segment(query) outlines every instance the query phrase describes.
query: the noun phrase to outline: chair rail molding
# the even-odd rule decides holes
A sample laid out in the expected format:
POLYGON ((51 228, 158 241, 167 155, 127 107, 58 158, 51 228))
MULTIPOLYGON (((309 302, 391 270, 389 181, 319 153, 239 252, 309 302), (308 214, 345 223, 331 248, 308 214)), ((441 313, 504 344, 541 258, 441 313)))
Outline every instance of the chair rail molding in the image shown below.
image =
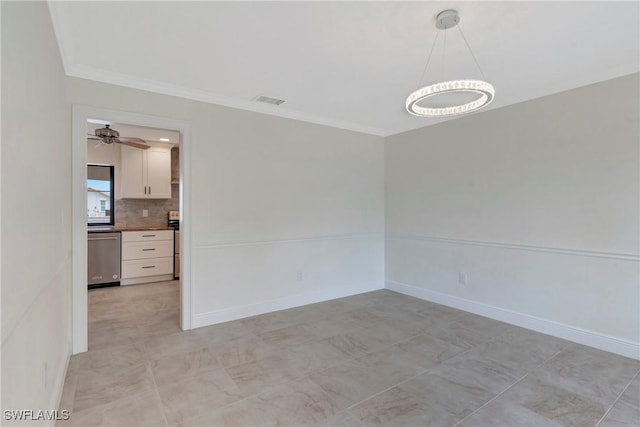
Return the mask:
POLYGON ((626 253, 620 253, 604 251, 587 250, 558 247, 542 246, 521 244, 504 242, 471 240, 452 238, 421 235, 393 233, 387 233, 385 239, 424 241, 460 245, 489 247, 510 249, 535 252, 540 252, 578 256, 616 259, 626 261, 640 261, 640 254, 626 253))

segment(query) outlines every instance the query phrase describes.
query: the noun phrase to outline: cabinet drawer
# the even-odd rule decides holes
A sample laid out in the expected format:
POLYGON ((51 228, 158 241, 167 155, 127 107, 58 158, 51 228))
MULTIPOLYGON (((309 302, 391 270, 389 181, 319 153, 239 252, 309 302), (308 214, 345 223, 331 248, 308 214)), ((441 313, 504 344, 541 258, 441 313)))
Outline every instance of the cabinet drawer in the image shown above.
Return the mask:
POLYGON ((122 261, 122 270, 121 274, 122 278, 133 278, 169 274, 173 274, 173 257, 165 257, 161 258, 153 258, 142 260, 130 260, 122 261))
POLYGON ((122 245, 122 260, 126 260, 145 259, 152 258, 169 257, 173 256, 173 241, 169 240, 157 241, 152 241, 147 242, 143 241, 124 242, 122 245))
POLYGON ((122 242, 129 242, 138 241, 169 240, 173 241, 174 230, 154 230, 152 231, 122 231, 122 242))

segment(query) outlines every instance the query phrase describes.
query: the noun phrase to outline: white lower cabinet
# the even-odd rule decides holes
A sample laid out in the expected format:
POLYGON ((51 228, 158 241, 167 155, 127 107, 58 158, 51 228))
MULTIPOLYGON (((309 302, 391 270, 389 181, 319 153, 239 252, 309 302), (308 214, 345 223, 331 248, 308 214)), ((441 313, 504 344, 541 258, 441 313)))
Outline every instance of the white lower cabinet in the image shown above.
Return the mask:
POLYGON ((170 230, 156 230, 152 231, 122 231, 122 252, 121 285, 127 285, 173 279, 173 272, 174 232, 170 230))
POLYGON ((173 274, 173 257, 170 258, 157 258, 142 260, 123 260, 122 265, 122 278, 135 278, 168 274, 173 274))
POLYGON ((133 260, 153 258, 173 257, 173 240, 165 240, 163 241, 156 241, 150 242, 146 241, 140 242, 128 242, 122 246, 122 260, 133 260))

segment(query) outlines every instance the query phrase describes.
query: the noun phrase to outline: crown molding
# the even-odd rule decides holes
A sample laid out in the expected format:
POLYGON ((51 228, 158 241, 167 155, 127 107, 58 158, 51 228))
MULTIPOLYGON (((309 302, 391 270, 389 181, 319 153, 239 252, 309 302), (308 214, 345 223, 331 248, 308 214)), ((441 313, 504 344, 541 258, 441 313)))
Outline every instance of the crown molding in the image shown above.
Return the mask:
POLYGON ((258 104, 254 101, 227 97, 199 90, 119 73, 88 67, 77 63, 70 49, 64 47, 70 45, 71 37, 65 29, 66 25, 62 16, 59 12, 56 1, 48 0, 47 2, 65 73, 68 76, 90 80, 177 97, 259 113, 296 120, 377 136, 384 137, 385 133, 383 129, 370 127, 356 123, 337 120, 332 118, 279 107, 258 104))
POLYGON ((258 104, 254 101, 227 97, 199 90, 119 73, 94 68, 78 64, 70 49, 64 48, 71 45, 71 37, 65 29, 67 27, 62 16, 58 11, 57 0, 47 0, 48 7, 64 68, 66 76, 81 78, 166 95, 178 97, 212 104, 301 121, 377 136, 384 137, 385 133, 383 129, 371 127, 346 121, 279 107, 258 104))
POLYGON ((75 64, 71 65, 67 62, 64 70, 68 76, 86 79, 155 93, 188 99, 227 107, 301 121, 383 137, 385 132, 381 129, 373 128, 354 123, 337 120, 317 115, 309 114, 294 110, 283 109, 277 106, 261 105, 249 100, 243 100, 212 94, 208 92, 171 84, 93 68, 75 64))

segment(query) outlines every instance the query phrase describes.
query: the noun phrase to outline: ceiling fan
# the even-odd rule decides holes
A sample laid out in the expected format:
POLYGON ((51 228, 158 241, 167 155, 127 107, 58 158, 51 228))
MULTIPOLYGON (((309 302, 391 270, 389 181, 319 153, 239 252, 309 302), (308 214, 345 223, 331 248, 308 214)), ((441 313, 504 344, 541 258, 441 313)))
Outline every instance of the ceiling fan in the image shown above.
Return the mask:
POLYGON ((150 148, 146 141, 140 138, 134 137, 120 137, 119 132, 114 129, 110 129, 110 125, 106 124, 104 128, 100 128, 95 130, 95 136, 90 134, 89 134, 87 139, 98 140, 105 144, 118 143, 140 149, 146 149, 150 148))

